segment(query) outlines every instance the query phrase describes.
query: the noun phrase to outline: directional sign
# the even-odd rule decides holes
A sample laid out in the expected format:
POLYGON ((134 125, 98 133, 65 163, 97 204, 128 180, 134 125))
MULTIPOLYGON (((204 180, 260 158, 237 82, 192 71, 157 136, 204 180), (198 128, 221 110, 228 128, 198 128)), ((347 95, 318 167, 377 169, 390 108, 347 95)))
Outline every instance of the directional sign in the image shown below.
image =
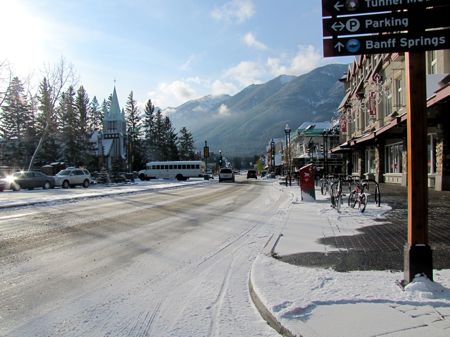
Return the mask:
POLYGON ((366 36, 358 36, 345 38, 331 39, 323 39, 324 57, 342 56, 371 54, 377 54, 407 51, 411 52, 416 51, 437 50, 450 48, 450 29, 443 29, 429 32, 405 34, 390 34, 366 36))
POLYGON ((353 16, 347 16, 335 18, 323 18, 323 37, 330 36, 364 34, 370 33, 410 31, 412 28, 417 29, 419 24, 422 29, 426 29, 444 27, 450 27, 450 4, 444 10, 440 8, 430 8, 423 11, 423 15, 418 17, 409 12, 404 11, 400 12, 376 14, 372 14, 353 16))
POLYGON ((326 17, 331 16, 354 14, 373 12, 391 11, 393 10, 423 8, 433 6, 448 5, 450 0, 322 0, 322 16, 326 17))

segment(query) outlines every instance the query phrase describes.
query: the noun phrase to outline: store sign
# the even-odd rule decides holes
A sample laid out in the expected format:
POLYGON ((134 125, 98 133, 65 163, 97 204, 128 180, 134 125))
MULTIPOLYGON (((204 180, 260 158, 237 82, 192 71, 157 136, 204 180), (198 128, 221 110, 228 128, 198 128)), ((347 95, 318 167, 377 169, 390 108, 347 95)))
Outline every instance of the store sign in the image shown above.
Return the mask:
POLYGON ((328 17, 323 17, 324 57, 370 54, 391 53, 395 52, 437 50, 450 48, 450 0, 349 0, 345 1, 333 0, 322 0, 323 14, 328 17))

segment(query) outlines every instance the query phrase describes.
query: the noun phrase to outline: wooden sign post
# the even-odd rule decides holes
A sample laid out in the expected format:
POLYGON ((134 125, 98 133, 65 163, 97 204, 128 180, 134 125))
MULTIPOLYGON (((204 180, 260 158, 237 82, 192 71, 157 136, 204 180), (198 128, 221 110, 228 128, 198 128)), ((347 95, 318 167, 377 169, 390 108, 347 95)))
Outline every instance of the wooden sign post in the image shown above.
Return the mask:
POLYGON ((426 84, 425 53, 420 51, 415 53, 406 53, 407 111, 407 148, 408 200, 408 238, 404 254, 404 282, 409 283, 413 280, 416 274, 424 274, 433 281, 433 273, 432 252, 428 242, 428 185, 427 162, 427 123, 426 100, 426 84))

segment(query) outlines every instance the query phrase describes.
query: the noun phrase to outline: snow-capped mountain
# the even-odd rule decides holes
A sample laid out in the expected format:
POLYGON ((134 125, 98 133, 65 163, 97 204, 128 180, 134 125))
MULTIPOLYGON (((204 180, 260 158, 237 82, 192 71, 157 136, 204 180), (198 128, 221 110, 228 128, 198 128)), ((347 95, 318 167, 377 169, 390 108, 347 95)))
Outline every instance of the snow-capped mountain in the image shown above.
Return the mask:
POLYGON ((270 139, 276 137, 284 137, 284 127, 288 122, 293 131, 305 121, 329 121, 333 117, 344 94, 343 84, 338 81, 344 75, 348 65, 334 64, 317 68, 306 74, 298 76, 291 76, 283 75, 263 84, 251 85, 245 88, 234 96, 206 96, 197 100, 191 100, 176 108, 170 110, 169 115, 173 124, 177 129, 186 126, 192 133, 199 149, 203 146, 205 139, 213 152, 220 149, 230 157, 235 156, 252 155, 262 153, 270 139))

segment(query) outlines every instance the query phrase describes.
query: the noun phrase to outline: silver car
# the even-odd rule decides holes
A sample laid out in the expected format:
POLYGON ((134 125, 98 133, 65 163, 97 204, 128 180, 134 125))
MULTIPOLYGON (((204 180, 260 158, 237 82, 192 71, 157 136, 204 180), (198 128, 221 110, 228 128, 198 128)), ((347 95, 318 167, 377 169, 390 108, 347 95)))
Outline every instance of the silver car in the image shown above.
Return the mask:
POLYGON ((220 182, 228 180, 228 181, 235 182, 235 178, 234 173, 231 168, 222 168, 219 173, 219 182, 220 182))
POLYGON ((87 169, 75 168, 68 168, 61 171, 55 175, 55 185, 64 188, 74 187, 78 185, 82 186, 85 188, 89 187, 92 181, 90 173, 87 169))

